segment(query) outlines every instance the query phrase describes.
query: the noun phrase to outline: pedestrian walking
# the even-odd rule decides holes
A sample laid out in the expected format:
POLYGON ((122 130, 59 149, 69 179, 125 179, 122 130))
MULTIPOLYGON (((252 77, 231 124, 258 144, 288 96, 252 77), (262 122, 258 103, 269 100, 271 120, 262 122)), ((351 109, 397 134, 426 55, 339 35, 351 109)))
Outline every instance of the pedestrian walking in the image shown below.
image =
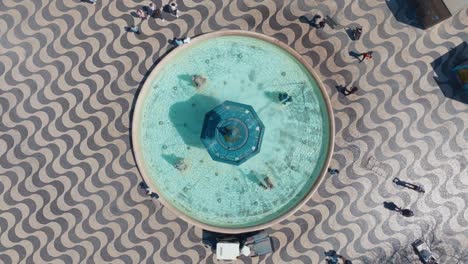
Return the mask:
POLYGON ((360 63, 366 59, 372 59, 372 56, 373 52, 371 51, 363 53, 360 54, 360 56, 362 58, 357 58, 361 61, 359 61, 360 63))
POLYGON ((313 16, 311 20, 310 18, 309 25, 310 25, 318 29, 319 28, 323 28, 325 25, 325 19, 323 19, 319 22, 317 24, 317 20, 321 18, 323 18, 319 15, 317 14, 313 16))
POLYGON ((396 205, 395 203, 391 202, 384 202, 384 207, 387 209, 398 212, 401 212, 401 208, 396 205))
POLYGON ((324 19, 317 24, 317 28, 324 28, 325 26, 325 19, 324 19))
POLYGON ((153 18, 159 18, 163 21, 165 21, 165 19, 163 18, 161 9, 157 8, 156 4, 152 3, 150 3, 149 6, 149 12, 148 16, 149 16, 153 18))
POLYGON ((153 17, 155 18, 159 18, 163 21, 165 21, 165 18, 163 17, 161 9, 156 9, 153 17))
POLYGON ((292 98, 288 93, 284 92, 280 92, 278 95, 278 99, 281 104, 286 105, 288 103, 292 102, 292 98))
POLYGON ((178 6, 176 2, 174 1, 169 4, 170 13, 176 17, 177 18, 179 17, 178 12, 179 14, 178 6))
POLYGON ((317 27, 317 19, 320 19, 321 17, 321 16, 317 14, 315 15, 309 20, 307 19, 308 18, 304 16, 304 20, 307 20, 308 20, 308 24, 311 26, 316 27, 317 27))
POLYGON ((152 192, 152 189, 149 187, 147 187, 145 190, 147 195, 148 195, 152 198, 158 198, 157 192, 156 194, 153 190, 152 192))
POLYGON ((352 264, 352 261, 349 260, 344 257, 345 256, 338 255, 338 259, 339 257, 342 261, 342 263, 347 264, 352 264))
POLYGON ((150 195, 154 192, 149 188, 151 187, 147 187, 145 190, 147 195, 150 195))
POLYGON ((275 186, 274 185, 269 177, 268 176, 264 178, 264 181, 266 185, 269 189, 271 189, 275 186))
POLYGON ((155 13, 157 8, 155 4, 154 3, 150 3, 148 9, 148 16, 153 17, 155 17, 155 13))
POLYGON ((396 185, 402 186, 416 191, 421 193, 425 193, 425 191, 423 187, 419 185, 414 184, 403 181, 398 178, 394 178, 393 181, 396 185))
POLYGON ((384 207, 388 209, 393 211, 398 212, 402 215, 406 217, 409 217, 414 216, 414 212, 409 209, 402 209, 402 208, 397 206, 395 203, 391 202, 384 202, 384 207))
POLYGON ((142 20, 147 18, 147 17, 144 11, 140 9, 139 8, 136 12, 137 16, 142 19, 142 20))
POLYGON ((334 168, 328 168, 328 172, 333 176, 334 175, 338 175, 339 174, 339 170, 334 168))
POLYGON ((129 27, 128 30, 128 31, 136 34, 140 34, 139 27, 135 25, 133 25, 129 27))
POLYGON ((140 188, 144 189, 147 195, 148 195, 152 198, 158 198, 160 197, 156 194, 158 193, 153 192, 151 188, 144 182, 141 182, 139 186, 140 186, 140 188))
POLYGON ((356 92, 357 92, 358 88, 355 86, 352 87, 352 88, 348 90, 346 87, 343 91, 343 94, 346 96, 353 94, 356 92))
POLYGON ((409 217, 414 216, 413 210, 412 212, 410 209, 403 209, 400 211, 401 215, 402 215, 406 217, 409 217))
POLYGON ((330 250, 325 252, 324 253, 326 257, 325 261, 326 259, 327 264, 338 264, 338 259, 341 259, 343 264, 352 264, 352 262, 351 261, 346 259, 344 256, 337 254, 338 253, 334 250, 330 250))
POLYGON ((335 250, 330 250, 326 252, 324 252, 324 253, 326 257, 327 264, 337 264, 338 262, 338 257, 340 257, 335 250))

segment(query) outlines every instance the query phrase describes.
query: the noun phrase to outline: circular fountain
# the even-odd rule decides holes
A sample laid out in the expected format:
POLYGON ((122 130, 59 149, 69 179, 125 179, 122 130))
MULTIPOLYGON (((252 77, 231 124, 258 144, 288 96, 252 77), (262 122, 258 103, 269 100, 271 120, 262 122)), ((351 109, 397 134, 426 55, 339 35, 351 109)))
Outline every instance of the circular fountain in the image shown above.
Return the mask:
POLYGON ((213 160, 234 165, 240 165, 259 152, 265 127, 251 106, 229 101, 225 101, 224 103, 218 106, 206 114, 201 133, 201 141, 205 146, 213 160))
POLYGON ((134 153, 138 167, 145 181, 160 197, 161 202, 181 218, 205 229, 226 233, 241 233, 265 228, 284 219, 296 211, 310 198, 325 174, 333 149, 333 126, 331 106, 325 91, 311 68, 300 55, 278 40, 256 33, 240 31, 222 31, 203 35, 193 39, 191 43, 177 48, 166 56, 149 75, 138 97, 132 123, 132 139, 134 153))

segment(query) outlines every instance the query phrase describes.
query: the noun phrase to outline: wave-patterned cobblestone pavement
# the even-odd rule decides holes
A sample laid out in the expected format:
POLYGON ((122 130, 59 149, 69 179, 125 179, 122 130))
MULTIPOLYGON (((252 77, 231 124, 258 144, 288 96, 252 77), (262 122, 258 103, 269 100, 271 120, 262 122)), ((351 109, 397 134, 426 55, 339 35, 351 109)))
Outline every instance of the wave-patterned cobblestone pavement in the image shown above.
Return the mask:
POLYGON ((130 14, 150 2, 143 1, 100 1, 95 5, 73 0, 39 0, 31 1, 1 0, 0 10, 0 263, 214 263, 215 255, 201 243, 202 231, 177 218, 137 187, 141 179, 135 165, 130 144, 130 118, 135 96, 147 72, 170 48, 168 41, 174 37, 191 36, 223 29, 240 29, 260 32, 285 42, 305 56, 326 84, 334 108, 337 140, 332 166, 341 169, 340 175, 327 178, 308 204, 292 217, 270 229, 277 248, 274 254, 254 259, 242 259, 246 263, 324 263, 324 250, 334 249, 358 263, 377 263, 414 240, 430 233, 446 244, 438 243, 443 264, 468 245, 468 105, 445 98, 434 79, 433 61, 468 39, 468 9, 426 31, 399 22, 389 8, 399 15, 406 13, 392 0, 207 1, 193 0, 179 1, 181 16, 177 19, 169 17, 164 21, 151 19, 140 24, 142 35, 125 33, 124 27, 140 21, 130 14), (316 30, 298 20, 299 16, 316 14, 332 16, 342 27, 316 30), (396 187, 391 181, 396 176, 409 181, 422 183, 427 190, 424 195, 396 187), (383 201, 392 201, 415 212, 415 218, 404 218, 383 208, 383 201), (350 41, 343 27, 355 24, 363 25, 364 33, 360 41, 350 41), (374 50, 374 60, 358 64, 347 52, 374 50), (361 88, 356 95, 344 97, 334 88, 338 84, 349 85, 354 83, 361 88))

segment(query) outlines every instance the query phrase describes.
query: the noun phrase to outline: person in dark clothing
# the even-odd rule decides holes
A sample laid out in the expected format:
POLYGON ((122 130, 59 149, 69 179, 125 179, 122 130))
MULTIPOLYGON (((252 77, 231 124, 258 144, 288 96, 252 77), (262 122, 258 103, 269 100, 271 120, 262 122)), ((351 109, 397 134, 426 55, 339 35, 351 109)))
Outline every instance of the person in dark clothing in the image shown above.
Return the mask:
POLYGON ((283 92, 278 94, 278 100, 284 105, 285 105, 290 102, 292 102, 292 97, 285 92, 283 92))
POLYGON ((128 26, 127 31, 130 32, 137 34, 140 34, 139 27, 135 25, 133 25, 129 27, 128 26))
POLYGON ((402 215, 406 217, 409 217, 414 216, 413 210, 412 212, 410 209, 403 209, 400 211, 401 215, 402 215))
POLYGON ((177 3, 174 1, 169 4, 167 10, 168 8, 169 13, 176 17, 177 19, 179 16, 179 12, 177 3))
POLYGON ((320 21, 317 25, 317 28, 324 28, 325 26, 325 20, 320 21))
POLYGON ((338 256, 336 251, 334 250, 330 250, 326 252, 324 252, 324 253, 326 257, 327 264, 337 264, 338 262, 338 257, 340 256, 338 256))
POLYGON ((403 181, 398 178, 394 178, 393 182, 397 185, 405 187, 416 191, 422 193, 426 192, 425 191, 423 187, 418 185, 413 184, 403 181))
POLYGON ((344 264, 352 264, 352 262, 344 257, 340 255, 337 256, 342 260, 344 264))
POLYGON ((355 86, 352 87, 352 88, 348 90, 348 89, 345 88, 343 92, 344 95, 347 96, 353 94, 358 91, 358 88, 355 86))
POLYGON ((358 58, 360 63, 364 61, 366 59, 372 59, 372 55, 373 53, 374 52, 371 51, 367 52, 359 54, 361 58, 358 58))

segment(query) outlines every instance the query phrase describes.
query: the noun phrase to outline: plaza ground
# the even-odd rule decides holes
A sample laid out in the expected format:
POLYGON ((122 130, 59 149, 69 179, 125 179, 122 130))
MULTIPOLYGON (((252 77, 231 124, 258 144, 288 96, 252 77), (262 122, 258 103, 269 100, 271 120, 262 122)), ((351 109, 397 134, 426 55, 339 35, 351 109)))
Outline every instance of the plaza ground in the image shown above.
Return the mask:
POLYGON ((340 170, 340 174, 326 178, 310 201, 293 216, 269 229, 277 248, 273 254, 254 259, 244 258, 243 263, 324 263, 324 251, 332 249, 358 263, 377 263, 419 238, 434 240, 443 263, 468 246, 468 105, 445 97, 434 77, 433 62, 468 39, 468 9, 463 10, 453 17, 425 31, 411 26, 411 10, 405 9, 401 1, 362 0, 288 1, 179 1, 180 18, 167 17, 166 21, 151 19, 141 22, 131 14, 150 1, 100 1, 95 5, 78 1, 22 1, 4 0, 0 6, 0 190, 0 261, 7 263, 215 263, 217 257, 201 243, 202 230, 181 220, 138 187, 141 179, 133 157, 130 138, 132 108, 138 91, 150 70, 172 47, 168 42, 175 37, 193 37, 203 33, 227 29, 251 30, 274 37, 298 51, 313 67, 324 83, 333 106, 336 128, 335 150, 331 166, 340 170), (315 29, 299 20, 300 15, 329 15, 340 25, 336 28, 315 29), (414 211, 415 217, 406 218, 384 208, 383 203, 388 201, 414 211), (396 186, 392 181, 394 177, 424 185, 424 194, 396 186), (360 41, 350 41, 344 27, 359 25, 364 28, 360 41), (374 59, 360 63, 348 55, 350 51, 363 52, 374 50, 374 59), (336 90, 336 85, 359 86, 358 93, 345 97, 336 90), (141 34, 126 33, 124 28, 135 23, 140 25, 141 34))

